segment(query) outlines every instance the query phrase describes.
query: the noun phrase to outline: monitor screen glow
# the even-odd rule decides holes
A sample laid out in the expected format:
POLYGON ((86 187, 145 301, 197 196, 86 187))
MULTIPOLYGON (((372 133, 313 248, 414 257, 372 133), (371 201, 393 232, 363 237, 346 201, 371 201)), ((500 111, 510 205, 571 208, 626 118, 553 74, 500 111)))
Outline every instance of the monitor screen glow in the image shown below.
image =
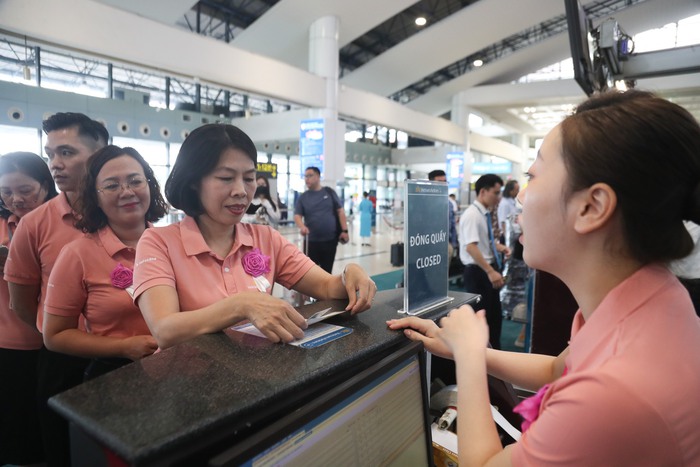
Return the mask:
POLYGON ((210 465, 242 465, 255 466, 278 465, 300 466, 319 465, 356 465, 423 466, 431 464, 432 451, 427 413, 427 394, 425 384, 422 350, 416 351, 412 344, 410 353, 390 356, 286 417, 225 453, 211 460, 210 465))

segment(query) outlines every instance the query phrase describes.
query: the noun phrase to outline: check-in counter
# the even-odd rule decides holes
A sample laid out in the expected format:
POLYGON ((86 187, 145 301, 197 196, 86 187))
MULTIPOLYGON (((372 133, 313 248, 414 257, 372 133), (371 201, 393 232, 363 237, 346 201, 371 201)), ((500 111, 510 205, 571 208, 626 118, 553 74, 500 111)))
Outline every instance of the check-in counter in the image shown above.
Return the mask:
MULTIPOLYGON (((371 309, 356 316, 344 314, 331 318, 326 322, 353 329, 352 334, 312 349, 272 343, 265 339, 231 330, 197 337, 55 396, 50 401, 51 406, 70 421, 74 465, 206 465, 206 459, 239 442, 289 412, 315 398, 334 386, 409 343, 403 333, 389 330, 384 321, 404 316, 396 312, 403 306, 403 288, 378 293, 371 309)), ((476 300, 473 294, 450 292, 453 301, 422 316, 436 320, 453 308, 476 300)), ((347 304, 342 301, 321 301, 299 309, 305 317, 330 306, 341 309, 347 304)))

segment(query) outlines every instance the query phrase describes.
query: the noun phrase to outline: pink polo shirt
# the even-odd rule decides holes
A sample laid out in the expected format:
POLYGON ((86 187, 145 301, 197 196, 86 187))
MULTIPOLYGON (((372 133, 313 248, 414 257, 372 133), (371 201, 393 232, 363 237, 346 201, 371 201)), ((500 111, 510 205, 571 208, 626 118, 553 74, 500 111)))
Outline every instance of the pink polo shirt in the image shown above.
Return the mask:
POLYGON ((46 296, 46 286, 48 282, 50 273, 62 248, 67 244, 83 235, 74 225, 75 217, 64 192, 24 216, 19 224, 12 241, 9 256, 6 264, 4 277, 7 282, 23 285, 41 285, 41 292, 40 299, 37 305, 37 329, 42 330, 44 301, 46 296))
POLYGON ((668 270, 660 266, 646 266, 612 289, 586 323, 579 310, 574 319, 569 355, 566 360, 568 373, 553 383, 543 397, 539 417, 512 450, 512 463, 517 466, 575 465, 580 466, 661 466, 700 465, 700 323, 686 290, 668 270))
POLYGON ((62 316, 84 316, 86 331, 96 335, 116 337, 129 337, 137 335, 151 335, 139 309, 135 305, 127 290, 115 287, 112 283, 110 275, 118 264, 133 270, 135 250, 123 244, 108 225, 93 234, 88 234, 68 244, 61 252, 50 275, 45 303, 45 313, 62 316))
MULTIPOLYGON (((194 219, 188 216, 179 223, 159 228, 148 229, 141 238, 137 247, 134 279, 136 300, 145 290, 158 285, 165 285, 176 288, 179 300, 180 310, 184 311, 202 308, 237 293, 257 290, 252 277, 244 271, 241 260, 245 254, 258 247, 263 254, 270 257, 270 272, 265 275, 270 284, 278 283, 290 289, 314 266, 313 262, 276 231, 268 226, 240 223, 236 225, 234 242, 231 251, 224 259, 213 253, 206 243, 194 219)), ((272 286, 266 291, 272 294, 272 286)))
MULTIPOLYGON (((30 326, 20 319, 9 306, 10 299, 7 282, 4 280, 0 280, 0 348, 19 350, 32 350, 41 348, 43 343, 41 334, 34 327, 30 326)), ((16 216, 12 215, 7 219, 0 218, 0 243, 9 247, 11 234, 14 232, 16 225, 19 220, 16 216)))

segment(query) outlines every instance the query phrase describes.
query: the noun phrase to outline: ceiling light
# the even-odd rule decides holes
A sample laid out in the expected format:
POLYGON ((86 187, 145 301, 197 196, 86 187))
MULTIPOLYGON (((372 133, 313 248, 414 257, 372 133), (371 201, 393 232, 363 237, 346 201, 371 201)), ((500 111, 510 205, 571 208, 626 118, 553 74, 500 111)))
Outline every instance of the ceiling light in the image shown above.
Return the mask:
POLYGON ((480 67, 484 64, 483 60, 479 59, 477 59, 473 61, 473 66, 478 67, 480 67))
POLYGON ((427 22, 426 18, 424 17, 417 17, 415 20, 415 24, 418 26, 424 26, 427 22))

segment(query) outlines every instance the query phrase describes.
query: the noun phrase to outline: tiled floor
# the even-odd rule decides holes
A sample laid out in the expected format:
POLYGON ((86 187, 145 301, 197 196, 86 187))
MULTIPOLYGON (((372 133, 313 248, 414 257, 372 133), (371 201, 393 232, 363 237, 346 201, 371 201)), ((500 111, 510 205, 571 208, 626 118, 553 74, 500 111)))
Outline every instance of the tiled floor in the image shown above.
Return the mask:
MULTIPOLYGON (((340 274, 347 263, 356 263, 363 267, 371 276, 399 269, 390 265, 390 245, 403 240, 403 229, 401 225, 395 225, 391 215, 377 214, 377 223, 369 240, 370 246, 362 246, 363 240, 359 235, 359 218, 349 218, 350 243, 343 245, 339 244, 333 269, 333 274, 340 274)), ((279 228, 283 235, 297 245, 301 245, 301 238, 295 226, 279 228)))

